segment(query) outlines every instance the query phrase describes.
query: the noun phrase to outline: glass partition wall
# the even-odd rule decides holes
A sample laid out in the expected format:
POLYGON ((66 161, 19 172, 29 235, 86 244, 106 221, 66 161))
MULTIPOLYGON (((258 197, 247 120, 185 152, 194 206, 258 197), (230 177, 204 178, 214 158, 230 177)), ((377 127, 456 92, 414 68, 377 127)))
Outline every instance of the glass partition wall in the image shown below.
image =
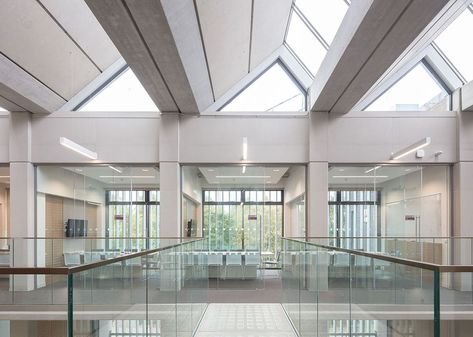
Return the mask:
POLYGON ((305 235, 305 166, 282 167, 232 166, 212 166, 205 165, 201 166, 182 166, 183 183, 182 197, 183 203, 183 219, 182 230, 183 236, 201 236, 205 237, 211 250, 257 250, 277 255, 280 250, 280 239, 283 234, 291 236, 305 235), (189 204, 193 204, 192 211, 189 211, 189 204))
POLYGON ((333 166, 329 167, 328 215, 330 244, 346 248, 373 251, 381 249, 391 254, 419 260, 421 251, 430 251, 431 257, 423 257, 424 262, 448 263, 440 260, 447 258, 448 252, 441 253, 443 248, 441 240, 429 247, 420 247, 415 242, 423 238, 437 238, 450 236, 451 200, 450 167, 443 165, 372 165, 366 166, 333 166), (366 237, 387 237, 383 240, 367 240, 366 237), (346 237, 359 237, 359 239, 342 240, 346 237), (400 237, 404 240, 387 239, 391 237, 400 237))
POLYGON ((44 247, 37 247, 39 266, 68 266, 101 259, 105 255, 111 257, 117 254, 145 249, 152 245, 152 239, 143 240, 138 238, 154 238, 159 236, 159 207, 160 203, 159 182, 159 171, 156 167, 146 166, 127 166, 115 164, 113 165, 76 166, 60 165, 62 166, 43 165, 36 168, 37 183, 36 194, 36 227, 37 237, 62 238, 52 244, 48 244, 44 247))

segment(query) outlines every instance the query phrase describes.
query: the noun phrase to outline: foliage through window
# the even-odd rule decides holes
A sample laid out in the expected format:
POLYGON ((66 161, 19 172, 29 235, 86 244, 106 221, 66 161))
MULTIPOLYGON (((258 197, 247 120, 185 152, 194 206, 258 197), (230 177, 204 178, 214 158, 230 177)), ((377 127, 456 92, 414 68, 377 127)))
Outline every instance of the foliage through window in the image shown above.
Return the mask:
POLYGON ((204 190, 203 230, 204 236, 208 241, 211 250, 224 251, 228 250, 261 251, 271 252, 277 255, 281 248, 280 239, 282 235, 283 215, 283 192, 279 190, 204 190))
MULTIPOLYGON (((129 246, 130 242, 127 242, 127 238, 155 238, 159 236, 159 220, 160 194, 158 190, 112 190, 107 192, 106 198, 107 208, 107 217, 106 236, 119 239, 115 240, 107 240, 109 244, 109 249, 122 249, 129 246)), ((134 246, 131 248, 145 248, 146 240, 130 240, 134 246)))
POLYGON ((373 251, 376 246, 365 246, 376 244, 375 240, 366 240, 360 239, 356 240, 343 240, 343 238, 350 237, 374 237, 378 235, 380 224, 379 219, 380 213, 380 192, 369 190, 330 190, 328 198, 329 202, 329 237, 333 238, 329 244, 335 245, 350 249, 361 249, 369 251, 373 251))

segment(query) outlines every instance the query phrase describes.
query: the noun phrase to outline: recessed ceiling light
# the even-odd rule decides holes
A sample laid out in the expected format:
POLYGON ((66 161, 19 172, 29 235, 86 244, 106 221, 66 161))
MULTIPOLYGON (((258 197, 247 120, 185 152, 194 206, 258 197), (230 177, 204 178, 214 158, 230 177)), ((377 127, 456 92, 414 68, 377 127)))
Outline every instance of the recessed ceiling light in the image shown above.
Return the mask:
POLYGON ((77 168, 76 167, 75 171, 80 172, 82 172, 84 170, 77 168))
POLYGON ((214 172, 216 170, 212 169, 207 169, 208 172, 214 172))
POLYGON ((273 169, 273 172, 279 172, 281 170, 277 169, 273 169))
POLYGON ((148 169, 142 169, 143 172, 148 172, 150 170, 148 169))
POLYGON ((406 171, 404 172, 408 172, 412 169, 409 168, 404 170, 406 171))
POLYGON ((341 168, 337 170, 340 172, 342 172, 346 170, 342 168, 341 168))

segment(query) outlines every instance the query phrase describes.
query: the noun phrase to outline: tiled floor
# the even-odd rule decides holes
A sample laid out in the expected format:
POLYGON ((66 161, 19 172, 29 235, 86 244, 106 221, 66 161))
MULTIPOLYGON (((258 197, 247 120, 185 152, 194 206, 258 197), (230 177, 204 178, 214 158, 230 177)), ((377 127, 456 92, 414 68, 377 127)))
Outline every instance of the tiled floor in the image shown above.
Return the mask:
POLYGON ((285 314, 280 304, 274 303, 212 303, 208 307, 206 312, 196 333, 196 337, 295 337, 294 331, 285 314))

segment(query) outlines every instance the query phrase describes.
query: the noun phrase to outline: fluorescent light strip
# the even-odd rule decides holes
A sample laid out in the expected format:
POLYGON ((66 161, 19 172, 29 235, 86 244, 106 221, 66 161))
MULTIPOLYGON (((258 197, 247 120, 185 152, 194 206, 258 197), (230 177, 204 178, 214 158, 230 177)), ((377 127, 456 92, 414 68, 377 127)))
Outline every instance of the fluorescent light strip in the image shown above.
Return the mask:
POLYGON ((346 179, 353 178, 367 178, 371 179, 376 178, 388 178, 388 176, 383 175, 373 176, 369 175, 371 176, 332 176, 332 178, 348 178, 346 179))
POLYGON ((113 166, 109 165, 108 167, 113 170, 121 174, 123 172, 117 168, 116 168, 113 166))
POLYGON ((395 153, 392 153, 391 158, 392 160, 396 160, 401 158, 422 148, 428 146, 431 142, 431 138, 429 137, 425 137, 425 138, 407 147, 406 148, 395 153))
POLYGON ((366 171, 365 172, 365 173, 369 173, 378 169, 382 167, 379 165, 377 166, 376 166, 366 171))
POLYGON ((10 176, 0 176, 0 180, 2 178, 10 178, 10 176))
POLYGON ((246 161, 248 157, 248 144, 247 137, 243 137, 243 145, 242 160, 246 161))
POLYGON ((155 178, 155 176, 125 176, 117 175, 115 176, 98 176, 101 178, 113 178, 130 179, 142 179, 155 178))
POLYGON ((96 160, 98 157, 97 153, 90 150, 80 145, 65 137, 60 137, 59 140, 60 144, 65 147, 86 157, 90 159, 96 160))
POLYGON ((242 168, 242 174, 245 174, 246 170, 246 166, 244 165, 242 168))
POLYGON ((245 179, 264 179, 271 178, 271 176, 216 176, 216 178, 229 179, 236 179, 240 178, 245 179))

